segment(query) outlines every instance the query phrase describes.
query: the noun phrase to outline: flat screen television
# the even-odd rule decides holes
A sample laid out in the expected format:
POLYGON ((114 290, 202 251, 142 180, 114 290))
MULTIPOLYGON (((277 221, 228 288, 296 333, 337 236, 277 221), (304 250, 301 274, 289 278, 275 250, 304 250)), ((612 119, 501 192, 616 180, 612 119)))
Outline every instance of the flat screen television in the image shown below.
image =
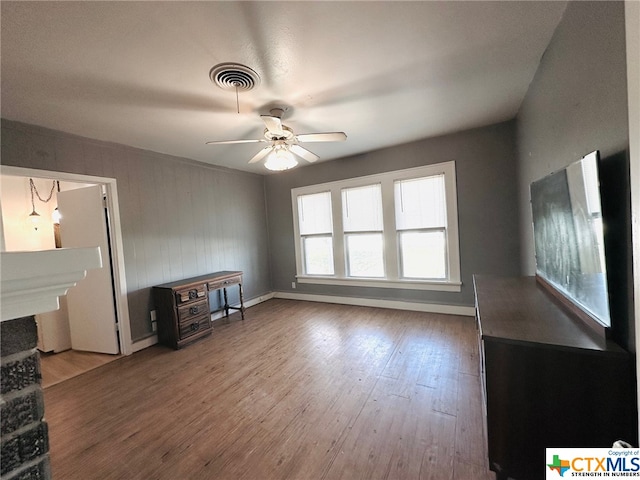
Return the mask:
POLYGON ((580 311, 580 318, 594 320, 604 333, 611 324, 605 255, 602 210, 599 186, 598 166, 599 154, 596 150, 578 161, 531 184, 531 197, 536 265, 536 276, 567 300, 580 311))

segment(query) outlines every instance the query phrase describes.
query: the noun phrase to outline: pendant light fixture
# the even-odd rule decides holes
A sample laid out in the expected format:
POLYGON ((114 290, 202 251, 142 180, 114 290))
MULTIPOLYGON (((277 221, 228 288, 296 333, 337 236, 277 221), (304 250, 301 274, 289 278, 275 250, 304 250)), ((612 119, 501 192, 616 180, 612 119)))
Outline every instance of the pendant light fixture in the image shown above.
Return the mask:
POLYGON ((54 180, 48 197, 44 200, 39 194, 32 178, 29 179, 31 197, 32 211, 28 216, 35 230, 37 231, 41 220, 41 216, 37 212, 35 208, 34 195, 38 197, 38 199, 44 203, 46 203, 50 201, 53 195, 54 189, 55 191, 56 181, 54 180))
POLYGON ((30 177, 30 189, 31 197, 32 211, 29 215, 29 219, 31 222, 33 227, 37 232, 40 221, 40 215, 36 212, 35 208, 34 199, 34 194, 35 186, 33 181, 30 177))

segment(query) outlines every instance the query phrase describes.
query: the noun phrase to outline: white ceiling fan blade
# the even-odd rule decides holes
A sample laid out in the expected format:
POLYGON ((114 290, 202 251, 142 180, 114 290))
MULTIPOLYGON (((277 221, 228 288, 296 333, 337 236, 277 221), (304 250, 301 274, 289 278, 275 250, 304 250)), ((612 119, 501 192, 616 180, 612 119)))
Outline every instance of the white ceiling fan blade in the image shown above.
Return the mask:
POLYGON ((262 120, 264 121, 265 125, 269 132, 276 135, 281 136, 285 134, 282 128, 282 123, 280 118, 275 116, 269 115, 261 115, 262 120))
POLYGON ((209 141, 204 144, 211 145, 234 144, 254 143, 263 142, 267 141, 263 139, 246 139, 244 140, 236 140, 214 141, 209 141))
POLYGON ((308 162, 312 163, 318 160, 319 158, 317 155, 302 147, 294 144, 289 146, 289 150, 293 153, 299 156, 308 162))
POLYGON ((268 146, 258 152, 249 162, 249 164, 255 163, 260 161, 261 160, 266 156, 273 150, 273 146, 268 146))
POLYGON ((297 135, 296 138, 299 142, 329 142, 346 141, 347 135, 343 132, 327 132, 325 133, 314 133, 297 135))

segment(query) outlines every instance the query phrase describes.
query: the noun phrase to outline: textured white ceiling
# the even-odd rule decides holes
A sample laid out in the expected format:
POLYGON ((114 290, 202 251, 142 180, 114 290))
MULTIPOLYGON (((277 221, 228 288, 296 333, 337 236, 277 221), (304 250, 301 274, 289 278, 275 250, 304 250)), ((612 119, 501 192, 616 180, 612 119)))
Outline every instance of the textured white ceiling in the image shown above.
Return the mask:
POLYGON ((324 161, 432 136, 498 122, 514 118, 567 3, 554 1, 444 2, 24 2, 1 1, 1 114, 5 118, 247 171, 266 173, 263 166, 246 163, 264 144, 206 146, 205 141, 261 138, 264 125, 258 115, 267 113, 271 104, 290 106, 283 122, 299 134, 327 131, 345 131, 349 137, 345 143, 304 144, 324 161), (262 80, 258 88, 239 95, 240 113, 236 112, 236 94, 216 87, 208 78, 211 67, 223 62, 238 62, 257 71, 262 80))

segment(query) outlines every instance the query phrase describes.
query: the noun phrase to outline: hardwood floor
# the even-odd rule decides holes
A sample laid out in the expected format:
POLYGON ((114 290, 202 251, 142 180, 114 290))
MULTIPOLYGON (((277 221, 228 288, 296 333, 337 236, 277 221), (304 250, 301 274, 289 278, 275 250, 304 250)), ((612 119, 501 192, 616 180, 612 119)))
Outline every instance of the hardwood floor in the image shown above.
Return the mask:
POLYGON ((120 355, 112 355, 71 350, 67 350, 59 353, 44 353, 40 352, 41 365, 42 383, 43 389, 79 375, 110 362, 120 358, 120 355))
POLYGON ((487 469, 474 322, 473 318, 283 300, 272 300, 248 309, 244 322, 235 313, 229 322, 216 321, 212 336, 176 352, 156 345, 45 390, 45 417, 49 425, 51 462, 54 480, 86 479, 252 479, 381 479, 482 480, 495 478, 487 469))

